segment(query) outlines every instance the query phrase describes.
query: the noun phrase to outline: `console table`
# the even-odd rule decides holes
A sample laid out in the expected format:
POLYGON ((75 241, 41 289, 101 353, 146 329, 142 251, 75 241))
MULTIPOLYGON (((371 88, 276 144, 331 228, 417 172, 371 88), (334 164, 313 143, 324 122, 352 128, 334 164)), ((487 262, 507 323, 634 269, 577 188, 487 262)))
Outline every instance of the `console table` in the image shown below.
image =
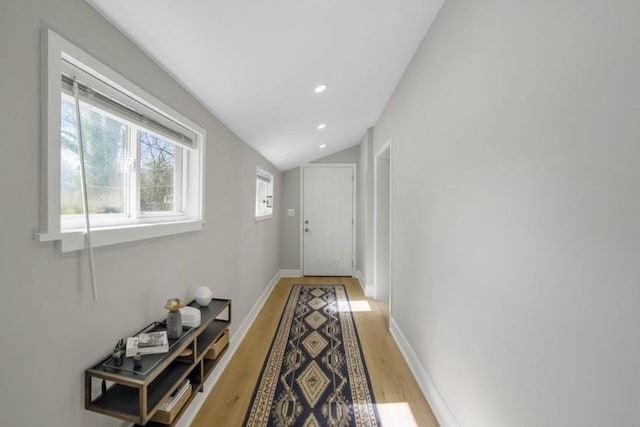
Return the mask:
POLYGON ((188 305, 199 309, 201 313, 201 323, 199 327, 185 328, 182 336, 176 340, 170 340, 170 350, 166 353, 143 356, 143 366, 137 372, 132 368, 133 362, 129 357, 121 367, 114 367, 111 355, 85 370, 85 409, 143 425, 174 425, 198 393, 203 391, 204 383, 227 349, 228 329, 231 322, 231 300, 221 299, 213 299, 207 307, 201 307, 194 301, 188 305), (162 402, 174 392, 188 378, 191 384, 191 394, 184 404, 178 408, 168 423, 160 423, 153 420, 162 402), (216 347, 214 358, 211 350, 216 347), (99 388, 101 393, 93 393, 99 388), (220 351, 221 346, 225 347, 220 351))

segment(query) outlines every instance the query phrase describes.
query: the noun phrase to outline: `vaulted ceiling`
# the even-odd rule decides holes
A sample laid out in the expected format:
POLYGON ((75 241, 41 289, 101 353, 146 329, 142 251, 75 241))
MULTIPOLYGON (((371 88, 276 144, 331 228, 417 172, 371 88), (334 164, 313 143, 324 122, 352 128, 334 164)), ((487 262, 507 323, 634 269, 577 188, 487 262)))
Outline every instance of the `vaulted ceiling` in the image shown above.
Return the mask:
POLYGON ((364 133, 378 118, 410 60, 444 0, 268 0, 86 0, 91 4, 173 76, 227 126, 281 170, 286 170, 357 144, 364 133), (326 90, 318 94, 313 90, 321 84, 327 84, 326 90))

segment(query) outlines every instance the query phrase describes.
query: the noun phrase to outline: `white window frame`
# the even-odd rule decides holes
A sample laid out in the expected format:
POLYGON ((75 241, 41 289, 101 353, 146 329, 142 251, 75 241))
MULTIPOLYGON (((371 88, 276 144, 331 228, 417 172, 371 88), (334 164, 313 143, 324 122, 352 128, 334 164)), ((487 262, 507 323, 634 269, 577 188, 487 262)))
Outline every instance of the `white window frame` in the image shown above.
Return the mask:
MULTIPOLYGON (((150 130, 103 110, 99 109, 101 114, 126 126, 128 130, 126 138, 127 152, 135 162, 130 165, 130 170, 125 172, 127 176, 124 180, 124 195, 125 213, 91 214, 91 229, 97 229, 104 227, 123 226, 137 224, 157 222, 164 222, 184 220, 184 212, 186 185, 186 180, 183 173, 188 167, 185 149, 167 137, 157 134, 150 130), (174 211, 141 211, 141 189, 140 185, 141 153, 139 139, 139 133, 148 133, 159 137, 174 144, 176 148, 174 179, 174 211)), ((61 231, 84 230, 84 214, 75 214, 73 215, 61 215, 61 231)))
POLYGON ((50 30, 44 30, 42 34, 42 118, 41 193, 40 232, 36 234, 36 241, 59 241, 62 253, 85 248, 85 230, 61 228, 60 183, 60 157, 61 149, 60 122, 61 76, 63 59, 105 82, 146 107, 194 133, 194 147, 182 163, 187 169, 180 189, 184 196, 183 212, 179 214, 162 215, 154 212, 138 216, 135 221, 120 224, 116 221, 92 224, 91 235, 92 246, 97 247, 200 230, 205 222, 204 215, 206 130, 174 110, 74 45, 50 30))
POLYGON ((273 217, 274 195, 274 175, 271 173, 260 167, 256 167, 256 181, 255 204, 254 212, 256 220, 260 221, 261 220, 269 219, 273 217), (270 200, 271 205, 266 213, 260 215, 257 208, 262 204, 266 203, 266 201, 259 197, 258 188, 258 182, 269 180, 269 189, 271 194, 266 196, 271 198, 271 202, 270 200))

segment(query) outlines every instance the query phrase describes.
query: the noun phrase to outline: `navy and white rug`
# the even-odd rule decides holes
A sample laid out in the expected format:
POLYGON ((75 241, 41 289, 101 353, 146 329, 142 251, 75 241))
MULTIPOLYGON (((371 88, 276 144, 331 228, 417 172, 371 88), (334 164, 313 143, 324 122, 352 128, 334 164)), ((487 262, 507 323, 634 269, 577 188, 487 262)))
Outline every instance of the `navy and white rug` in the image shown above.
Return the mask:
POLYGON ((256 387, 243 425, 253 427, 260 426, 343 427, 371 427, 380 425, 372 390, 355 324, 344 285, 294 285, 284 310, 276 333, 256 387))

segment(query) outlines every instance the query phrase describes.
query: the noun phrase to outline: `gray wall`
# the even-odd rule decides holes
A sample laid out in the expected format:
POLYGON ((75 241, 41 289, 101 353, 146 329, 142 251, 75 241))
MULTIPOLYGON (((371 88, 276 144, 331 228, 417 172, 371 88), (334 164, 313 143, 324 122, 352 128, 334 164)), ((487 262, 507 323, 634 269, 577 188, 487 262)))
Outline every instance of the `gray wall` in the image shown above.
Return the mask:
POLYGON ((374 170, 373 163, 373 156, 374 128, 369 128, 362 137, 359 146, 358 180, 357 185, 358 190, 357 213, 357 252, 356 267, 360 274, 362 280, 364 281, 363 286, 373 289, 373 269, 374 265, 373 260, 373 235, 374 231, 373 216, 373 203, 374 195, 373 174, 374 170))
POLYGON ((356 145, 341 151, 332 154, 319 159, 310 163, 357 163, 359 154, 359 147, 356 143, 356 145))
MULTIPOLYGON (((0 315, 0 413, 5 426, 114 426, 122 424, 112 418, 85 411, 83 404, 83 370, 109 352, 117 338, 134 332, 143 325, 166 315, 163 305, 169 297, 188 298, 196 285, 208 285, 217 297, 233 298, 234 327, 239 326, 266 286, 279 269, 279 240, 280 206, 276 205, 273 220, 256 222, 254 218, 255 166, 260 165, 272 171, 276 169, 235 136, 154 63, 82 0, 3 0, 0 4, 0 56, 3 60, 0 84, 0 139, 4 152, 0 159, 0 198, 3 208, 0 230, 0 281, 4 303, 0 315), (100 297, 98 302, 92 302, 86 257, 77 253, 62 254, 51 244, 36 244, 32 233, 39 228, 40 127, 40 28, 49 27, 205 128, 208 133, 206 199, 207 225, 199 232, 96 249, 95 254, 100 297)), ((279 193, 280 173, 275 173, 276 197, 279 193)))
POLYGON ((567 0, 534 2, 447 0, 375 127, 375 147, 393 138, 393 284, 392 315, 461 426, 629 426, 638 425, 640 377, 640 196, 640 79, 640 25, 640 2, 627 0, 604 2, 567 0))
POLYGON ((376 170, 375 184, 376 183, 374 193, 376 194, 374 207, 375 217, 374 225, 376 232, 374 243, 375 251, 375 275, 374 279, 375 293, 375 298, 382 301, 389 301, 390 269, 390 180, 390 159, 382 156, 375 160, 376 170))
POLYGON ((282 200, 281 205, 282 209, 281 222, 280 254, 281 266, 284 269, 300 269, 300 215, 301 211, 300 198, 300 167, 282 172, 282 200), (295 209, 295 216, 289 216, 286 214, 288 209, 295 209))
MULTIPOLYGON (((282 208, 280 250, 281 267, 284 269, 301 269, 300 258, 300 214, 301 210, 300 191, 300 172, 301 168, 297 167, 282 173, 282 208), (287 217, 287 209, 295 208, 295 217, 287 217)), ((354 163, 358 164, 359 154, 359 146, 356 145, 349 148, 314 161, 310 163, 354 163)))

